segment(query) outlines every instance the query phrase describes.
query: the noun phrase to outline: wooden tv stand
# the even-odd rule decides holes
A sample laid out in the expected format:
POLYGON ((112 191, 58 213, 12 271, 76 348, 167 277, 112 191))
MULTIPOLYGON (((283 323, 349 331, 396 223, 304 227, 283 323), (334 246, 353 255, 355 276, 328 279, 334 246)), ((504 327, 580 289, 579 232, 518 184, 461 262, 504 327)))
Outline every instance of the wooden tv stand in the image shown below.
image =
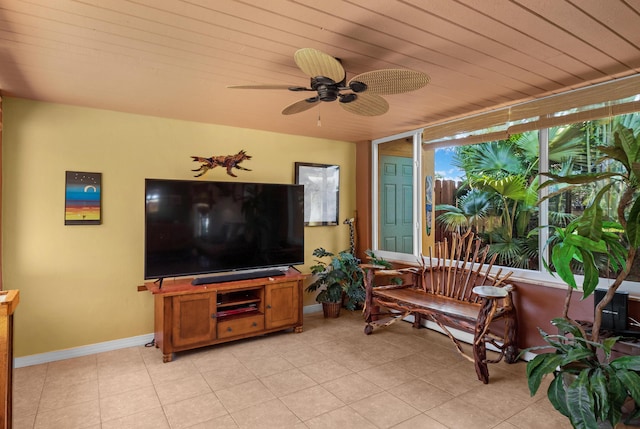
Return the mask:
POLYGON ((190 279, 164 280, 160 289, 156 283, 145 283, 146 288, 154 295, 155 318, 154 325, 156 347, 163 351, 163 362, 171 362, 174 353, 187 350, 293 328, 294 332, 302 332, 303 316, 302 317, 303 304, 302 284, 305 276, 293 269, 289 269, 283 276, 278 276, 193 286, 190 279))

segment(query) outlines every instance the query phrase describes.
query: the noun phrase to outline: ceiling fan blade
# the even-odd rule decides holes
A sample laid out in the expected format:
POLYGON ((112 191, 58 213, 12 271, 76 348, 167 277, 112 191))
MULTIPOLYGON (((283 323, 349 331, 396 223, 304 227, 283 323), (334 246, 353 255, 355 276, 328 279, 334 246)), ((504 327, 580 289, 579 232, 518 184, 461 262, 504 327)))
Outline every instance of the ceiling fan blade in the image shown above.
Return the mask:
POLYGON ((294 59, 298 67, 306 74, 310 77, 315 77, 322 76, 330 78, 337 83, 342 81, 345 77, 345 70, 338 60, 331 56, 318 50, 311 48, 302 48, 295 52, 294 59))
POLYGON ((271 84, 256 84, 252 85, 231 85, 226 88, 233 89, 282 89, 299 88, 299 85, 291 85, 271 84))
POLYGON ((388 102, 380 96, 372 94, 362 94, 357 94, 357 97, 354 101, 345 103, 339 103, 345 110, 351 113, 363 116, 376 116, 381 115, 387 112, 389 108, 388 102))
POLYGON ((317 97, 301 100, 290 105, 284 108, 282 112, 283 115, 289 115, 299 113, 308 110, 317 105, 318 99, 317 97))
POLYGON ((353 82, 361 82, 367 85, 366 92, 370 94, 385 95, 397 94, 416 90, 425 86, 429 83, 430 78, 426 73, 411 70, 399 69, 383 69, 363 73, 354 77, 349 82, 349 86, 353 82))

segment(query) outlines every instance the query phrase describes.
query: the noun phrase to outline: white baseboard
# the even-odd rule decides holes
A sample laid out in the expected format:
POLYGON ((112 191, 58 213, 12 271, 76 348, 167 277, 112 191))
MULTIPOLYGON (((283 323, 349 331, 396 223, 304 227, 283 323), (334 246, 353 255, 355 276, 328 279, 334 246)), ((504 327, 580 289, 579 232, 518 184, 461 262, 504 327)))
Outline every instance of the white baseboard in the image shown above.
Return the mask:
MULTIPOLYGON (((125 348, 145 345, 154 339, 154 333, 115 340, 78 347, 22 357, 14 358, 14 368, 24 367, 62 360, 77 357, 85 356, 125 348)), ((451 333, 459 340, 471 344, 473 343, 473 335, 456 329, 450 329, 451 333)), ((322 304, 314 304, 303 307, 303 314, 313 313, 322 311, 322 304)), ((433 322, 426 321, 426 327, 439 332, 444 333, 440 327, 433 322)), ((521 358, 527 361, 533 358, 535 354, 527 352, 521 358)), ((409 316, 403 320, 409 322, 413 322, 413 316, 409 316)), ((493 348, 489 343, 488 348, 493 348)))
POLYGON ((306 306, 303 307, 303 314, 306 314, 320 312, 322 311, 322 305, 321 303, 317 303, 319 304, 315 304, 306 306))
MULTIPOLYGON (((473 344, 474 337, 470 333, 453 328, 448 328, 452 335, 458 340, 468 344, 473 344)), ((422 325, 429 329, 445 334, 446 334, 435 322, 422 320, 422 325)), ((526 352, 519 358, 525 361, 528 361, 534 358, 536 354, 530 352, 526 352)), ((487 344, 487 349, 492 351, 499 352, 499 350, 491 344, 487 344)), ((402 320, 413 323, 414 318, 411 314, 402 320)))
MULTIPOLYGON (((14 359, 14 368, 24 367, 62 360, 77 357, 85 356, 125 348, 144 345, 150 342, 154 339, 154 333, 126 338, 61 350, 15 358, 14 359)), ((303 309, 303 314, 318 312, 322 311, 322 304, 307 305, 303 309)))
POLYGON ((524 360, 524 361, 528 362, 538 355, 535 354, 527 351, 522 354, 521 353, 520 359, 524 360))
POLYGON ((19 368, 67 359, 95 354, 119 349, 143 345, 151 342, 154 338, 154 333, 115 340, 67 349, 54 351, 50 352, 22 357, 14 358, 14 368, 19 368))

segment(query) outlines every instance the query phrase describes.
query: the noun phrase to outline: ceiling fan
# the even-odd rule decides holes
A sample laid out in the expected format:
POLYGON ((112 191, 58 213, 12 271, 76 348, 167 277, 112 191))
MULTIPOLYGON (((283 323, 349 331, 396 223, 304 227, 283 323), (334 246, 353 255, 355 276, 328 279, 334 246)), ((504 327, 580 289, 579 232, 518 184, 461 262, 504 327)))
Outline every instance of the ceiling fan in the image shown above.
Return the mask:
POLYGON ((428 75, 421 72, 403 69, 384 69, 367 72, 357 75, 346 83, 346 73, 339 60, 327 54, 312 48, 302 48, 295 52, 294 60, 299 68, 310 77, 310 87, 290 85, 276 85, 264 84, 227 86, 233 89, 286 89, 292 91, 309 91, 316 92, 315 96, 298 101, 284 108, 281 114, 288 115, 303 112, 319 104, 320 101, 328 102, 338 100, 341 107, 351 113, 366 116, 377 116, 386 113, 390 107, 387 102, 381 95, 397 94, 416 90, 428 84, 430 79, 428 75))

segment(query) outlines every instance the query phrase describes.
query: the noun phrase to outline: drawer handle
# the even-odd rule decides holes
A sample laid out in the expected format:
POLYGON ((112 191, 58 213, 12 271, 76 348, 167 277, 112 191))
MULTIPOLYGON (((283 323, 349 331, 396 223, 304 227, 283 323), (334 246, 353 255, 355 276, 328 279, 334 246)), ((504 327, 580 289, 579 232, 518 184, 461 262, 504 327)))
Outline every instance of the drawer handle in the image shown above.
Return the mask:
POLYGON ((257 322, 253 322, 252 326, 255 327, 257 326, 257 322))
POLYGON ((232 328, 230 327, 228 327, 227 330, 227 332, 232 332, 232 328))

